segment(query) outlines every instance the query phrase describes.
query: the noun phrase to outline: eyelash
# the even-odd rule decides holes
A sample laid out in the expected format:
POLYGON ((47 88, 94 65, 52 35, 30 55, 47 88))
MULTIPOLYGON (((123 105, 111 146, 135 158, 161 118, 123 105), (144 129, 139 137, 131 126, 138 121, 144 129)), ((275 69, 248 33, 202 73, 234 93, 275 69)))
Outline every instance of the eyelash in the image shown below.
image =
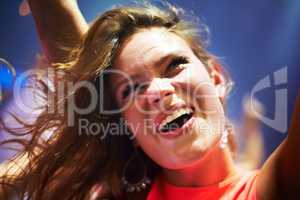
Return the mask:
POLYGON ((187 57, 183 56, 178 56, 180 57, 176 57, 172 59, 170 63, 167 67, 167 71, 170 70, 172 70, 172 68, 176 68, 183 64, 185 64, 189 63, 189 61, 187 57))
POLYGON ((133 86, 133 88, 131 85, 127 85, 123 91, 122 94, 122 99, 124 99, 128 97, 132 91, 134 91, 138 88, 139 88, 140 85, 137 83, 136 82, 133 86))
MULTIPOLYGON (((175 68, 174 69, 180 66, 180 65, 189 63, 189 59, 187 57, 183 56, 180 56, 172 58, 171 62, 169 63, 167 67, 167 71, 174 70, 171 68, 175 68)), ((139 88, 140 84, 139 83, 135 83, 132 88, 130 85, 127 85, 123 91, 122 92, 122 99, 126 99, 130 94, 131 92, 137 90, 135 89, 139 88)))

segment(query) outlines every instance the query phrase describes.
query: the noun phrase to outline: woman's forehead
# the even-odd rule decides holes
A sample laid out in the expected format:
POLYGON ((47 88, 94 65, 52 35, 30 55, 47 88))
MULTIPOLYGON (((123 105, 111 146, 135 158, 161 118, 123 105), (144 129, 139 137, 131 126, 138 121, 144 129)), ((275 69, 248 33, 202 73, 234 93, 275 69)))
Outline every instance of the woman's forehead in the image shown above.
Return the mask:
POLYGON ((116 59, 114 67, 116 69, 127 71, 137 67, 144 67, 151 66, 157 63, 169 54, 175 54, 181 52, 191 53, 192 51, 186 41, 180 37, 175 34, 170 32, 163 28, 152 28, 150 29, 145 29, 136 33, 131 36, 124 42, 116 59))
POLYGON ((183 56, 190 57, 195 56, 193 52, 187 42, 176 34, 170 32, 165 29, 161 28, 152 28, 150 29, 145 29, 130 36, 122 45, 119 53, 113 65, 113 69, 114 71, 111 76, 113 90, 116 90, 123 83, 129 82, 133 82, 137 79, 147 79, 152 75, 158 73, 161 68, 161 66, 173 57, 179 56, 183 56))

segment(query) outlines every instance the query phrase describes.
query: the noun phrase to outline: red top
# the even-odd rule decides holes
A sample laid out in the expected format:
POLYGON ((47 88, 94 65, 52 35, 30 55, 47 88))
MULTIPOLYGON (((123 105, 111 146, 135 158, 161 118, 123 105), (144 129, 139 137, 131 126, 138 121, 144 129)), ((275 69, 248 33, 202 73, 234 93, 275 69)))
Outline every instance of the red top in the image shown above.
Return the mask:
POLYGON ((204 187, 180 187, 170 184, 163 180, 163 176, 158 176, 158 177, 153 184, 146 200, 180 200, 184 199, 193 200, 250 200, 256 200, 256 187, 257 171, 253 171, 251 172, 243 172, 229 179, 218 184, 204 187))

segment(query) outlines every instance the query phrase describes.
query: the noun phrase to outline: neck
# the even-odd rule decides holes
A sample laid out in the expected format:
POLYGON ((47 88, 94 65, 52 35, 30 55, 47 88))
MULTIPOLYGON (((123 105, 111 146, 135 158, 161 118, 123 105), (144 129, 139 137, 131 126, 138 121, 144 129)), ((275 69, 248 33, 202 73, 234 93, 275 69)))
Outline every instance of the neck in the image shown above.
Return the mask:
POLYGON ((164 169, 163 174, 164 178, 170 183, 177 186, 186 187, 200 187, 207 186, 219 183, 233 176, 237 173, 237 169, 235 167, 231 156, 228 148, 223 148, 215 147, 198 163, 191 167, 180 169, 173 170, 169 169, 164 169))

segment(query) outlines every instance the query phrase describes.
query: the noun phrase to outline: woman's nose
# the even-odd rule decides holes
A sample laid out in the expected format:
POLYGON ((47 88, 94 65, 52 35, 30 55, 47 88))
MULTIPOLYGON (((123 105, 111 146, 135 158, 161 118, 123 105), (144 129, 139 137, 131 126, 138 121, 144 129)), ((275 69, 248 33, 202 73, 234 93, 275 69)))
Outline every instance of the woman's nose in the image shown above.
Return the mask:
POLYGON ((173 99, 171 98, 175 91, 175 89, 173 85, 171 84, 169 80, 167 80, 160 78, 156 78, 152 80, 148 88, 147 89, 146 96, 148 103, 152 106, 159 107, 157 106, 162 106, 167 103, 167 101, 173 99))

